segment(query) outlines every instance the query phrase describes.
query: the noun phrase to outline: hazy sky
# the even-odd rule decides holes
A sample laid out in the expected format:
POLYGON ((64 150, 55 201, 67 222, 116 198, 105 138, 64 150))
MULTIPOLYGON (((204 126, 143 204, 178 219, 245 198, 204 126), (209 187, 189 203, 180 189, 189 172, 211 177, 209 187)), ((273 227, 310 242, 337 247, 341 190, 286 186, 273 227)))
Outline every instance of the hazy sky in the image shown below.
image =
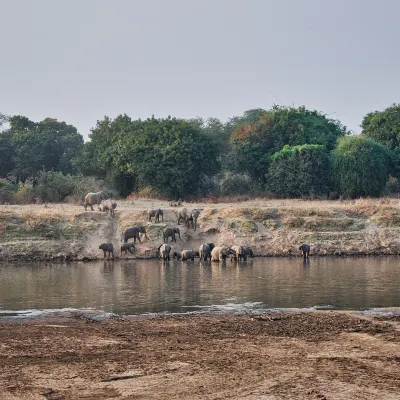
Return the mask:
POLYGON ((363 116, 370 111, 384 108, 395 102, 400 102, 400 23, 400 0, 106 0, 0 0, 0 113, 25 115, 36 121, 50 116, 74 125, 86 139, 95 123, 105 115, 113 117, 125 112, 133 118, 162 117, 169 115, 180 117, 213 116, 225 119, 252 108, 269 108, 273 104, 302 106, 319 110, 357 132, 363 116))

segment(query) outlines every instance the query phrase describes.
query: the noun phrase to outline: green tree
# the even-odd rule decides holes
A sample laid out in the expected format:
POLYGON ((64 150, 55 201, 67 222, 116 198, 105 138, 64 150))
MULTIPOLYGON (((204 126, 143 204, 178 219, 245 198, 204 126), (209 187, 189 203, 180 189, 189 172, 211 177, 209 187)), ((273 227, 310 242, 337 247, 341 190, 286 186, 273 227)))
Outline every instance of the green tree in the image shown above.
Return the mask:
POLYGON ((323 145, 303 145, 301 146, 286 146, 280 151, 276 153, 272 156, 272 160, 267 177, 267 189, 283 197, 297 197, 326 196, 329 192, 331 183, 330 181, 331 169, 330 156, 323 145))
POLYGON ((379 143, 380 143, 393 150, 400 146, 400 104, 394 104, 382 111, 375 111, 366 115, 363 120, 361 126, 363 135, 372 139, 379 143))
POLYGON ((248 173, 256 182, 265 182, 267 171, 271 161, 271 156, 286 145, 293 146, 307 144, 314 144, 323 145, 329 151, 335 147, 337 139, 347 134, 346 128, 337 121, 328 118, 320 112, 308 110, 304 107, 299 108, 274 106, 271 110, 256 109, 245 112, 243 118, 235 118, 231 122, 234 126, 231 141, 237 151, 239 171, 248 173))
POLYGON ((388 180, 392 155, 389 149, 373 140, 361 135, 359 136, 352 136, 340 139, 337 147, 333 153, 333 169, 335 182, 338 193, 351 198, 362 196, 378 196, 381 192, 388 180))

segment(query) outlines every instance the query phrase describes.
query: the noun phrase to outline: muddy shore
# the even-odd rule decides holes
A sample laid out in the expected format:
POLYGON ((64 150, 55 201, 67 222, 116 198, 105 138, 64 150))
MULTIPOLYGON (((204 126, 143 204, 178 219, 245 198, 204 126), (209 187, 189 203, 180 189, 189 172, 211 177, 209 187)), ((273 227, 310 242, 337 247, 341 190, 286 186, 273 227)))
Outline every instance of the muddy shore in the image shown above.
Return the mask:
MULTIPOLYGON (((310 244, 312 256, 393 255, 400 255, 400 201, 396 199, 360 199, 352 201, 255 200, 238 203, 191 203, 182 205, 190 209, 200 209, 201 213, 198 222, 199 228, 195 231, 180 224, 181 240, 171 244, 175 252, 184 249, 197 249, 201 243, 213 241, 216 245, 250 245, 257 256, 299 256, 298 245, 305 242, 310 244)), ((66 204, 28 205, 0 205, 0 261, 34 260, 39 261, 86 261, 100 259, 104 256, 98 246, 104 242, 112 242, 116 250, 116 257, 120 256, 120 245, 123 232, 129 227, 138 224, 145 225, 149 239, 136 246, 136 253, 129 258, 153 258, 157 256, 156 248, 163 242, 162 232, 165 227, 177 225, 177 208, 170 206, 168 202, 151 199, 141 199, 132 201, 119 201, 114 218, 98 211, 84 211, 83 206, 66 204), (158 223, 148 221, 147 209, 163 208, 165 221, 158 223)))
POLYGON ((149 317, 132 317, 98 320, 80 313, 53 314, 42 319, 14 320, 9 318, 0 320, 1 351, 0 356, 0 398, 5 400, 28 399, 66 400, 85 399, 244 399, 249 400, 268 399, 379 399, 392 400, 400 398, 400 343, 400 316, 377 317, 334 311, 315 311, 311 312, 277 312, 260 315, 184 315, 149 317))

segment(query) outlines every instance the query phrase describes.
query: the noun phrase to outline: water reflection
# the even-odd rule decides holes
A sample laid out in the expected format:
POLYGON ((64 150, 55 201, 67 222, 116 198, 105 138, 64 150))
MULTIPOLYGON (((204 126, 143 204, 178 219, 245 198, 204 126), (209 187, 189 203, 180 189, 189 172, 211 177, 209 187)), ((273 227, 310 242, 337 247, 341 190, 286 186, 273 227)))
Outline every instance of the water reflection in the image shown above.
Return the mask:
POLYGON ((310 260, 279 258, 267 258, 235 263, 228 261, 224 263, 199 262, 127 260, 121 261, 106 260, 96 263, 62 265, 49 263, 27 264, 0 264, 0 309, 7 310, 74 308, 86 308, 91 307, 108 312, 128 314, 165 311, 174 312, 190 311, 200 306, 232 303, 260 303, 263 308, 329 306, 346 309, 365 309, 373 307, 400 307, 400 276, 399 257, 383 258, 350 258, 346 259, 324 258, 310 260))

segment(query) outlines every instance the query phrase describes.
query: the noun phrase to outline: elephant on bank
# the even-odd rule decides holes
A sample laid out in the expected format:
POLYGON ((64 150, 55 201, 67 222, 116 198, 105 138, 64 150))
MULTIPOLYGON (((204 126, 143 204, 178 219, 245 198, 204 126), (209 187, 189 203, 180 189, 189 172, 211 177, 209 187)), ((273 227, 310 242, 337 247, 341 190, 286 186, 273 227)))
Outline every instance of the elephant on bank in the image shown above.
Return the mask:
POLYGON ((102 243, 99 247, 99 249, 103 250, 104 256, 105 259, 106 257, 106 253, 108 253, 108 259, 112 254, 112 258, 114 258, 114 248, 112 243, 102 243))
POLYGON ((141 242, 140 235, 138 234, 143 233, 145 237, 148 241, 149 239, 147 236, 145 227, 140 225, 136 225, 136 226, 128 228, 124 233, 123 237, 124 243, 128 243, 127 242, 130 238, 134 238, 134 242, 135 244, 137 239, 138 240, 140 244, 141 242))
POLYGON ((87 206, 90 206, 92 211, 94 211, 93 206, 93 205, 97 204, 100 205, 103 199, 104 200, 105 199, 105 195, 101 190, 100 192, 92 193, 88 193, 85 197, 84 201, 84 205, 85 211, 87 210, 87 206))
POLYGON ((197 220, 200 214, 200 211, 198 210, 193 210, 188 213, 187 222, 188 220, 188 228, 191 224, 194 230, 195 232, 196 230, 197 224, 197 220))
POLYGON ((231 254, 236 255, 235 250, 234 252, 231 248, 222 246, 216 246, 218 247, 214 247, 211 252, 211 261, 223 261, 231 254))
POLYGON ((173 227, 175 228, 166 228, 163 232, 163 238, 165 243, 169 243, 168 242, 169 237, 171 237, 171 241, 177 242, 176 241, 175 233, 176 234, 178 234, 180 240, 182 240, 180 235, 180 231, 179 228, 173 227))
POLYGON ((303 245, 300 245, 299 249, 304 259, 308 259, 310 255, 310 245, 306 244, 301 244, 303 245))
POLYGON ((129 250, 129 253, 134 254, 135 250, 135 244, 133 243, 125 243, 121 244, 120 250, 121 252, 121 256, 122 258, 122 254, 125 253, 125 256, 129 250))
POLYGON ((171 248, 168 244, 163 244, 159 246, 158 249, 159 258, 165 260, 163 261, 168 261, 170 260, 170 256, 171 248))
POLYGON ((211 252, 214 248, 216 246, 212 243, 205 243, 199 246, 199 254, 200 260, 204 259, 206 261, 209 257, 211 261, 211 252))
POLYGON ((188 210, 186 208, 182 208, 178 210, 178 217, 177 224, 179 225, 181 220, 183 220, 183 221, 187 227, 188 223, 188 210))
POLYGON ((159 223, 159 219, 161 215, 162 219, 162 223, 163 221, 163 210, 161 209, 156 209, 152 210, 148 210, 148 216, 150 223, 153 216, 155 219, 155 223, 159 223))

